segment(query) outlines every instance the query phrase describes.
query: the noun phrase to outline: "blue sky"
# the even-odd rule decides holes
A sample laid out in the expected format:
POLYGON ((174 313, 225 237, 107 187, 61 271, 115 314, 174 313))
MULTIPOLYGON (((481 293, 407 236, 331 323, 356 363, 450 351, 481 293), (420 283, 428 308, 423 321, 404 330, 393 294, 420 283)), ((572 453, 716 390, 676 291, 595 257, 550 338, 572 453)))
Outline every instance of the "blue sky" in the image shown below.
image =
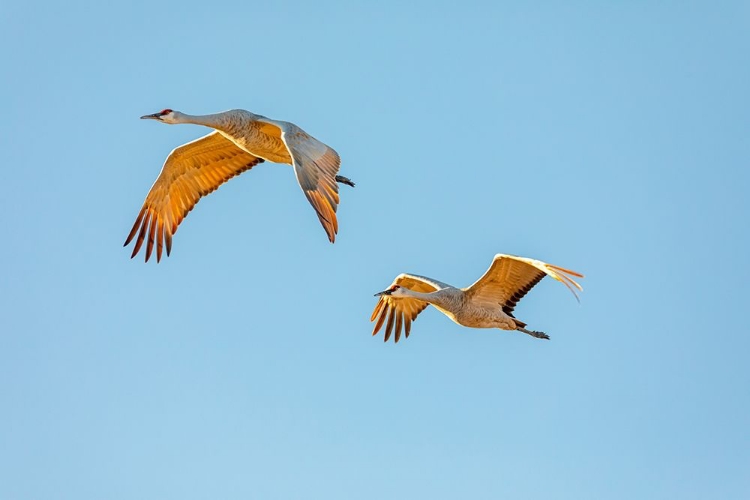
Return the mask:
POLYGON ((227 3, 185 2, 66 3, 18 2, 0 7, 0 52, 4 150, 0 300, 0 499, 398 498, 746 498, 750 489, 748 278, 748 160, 750 156, 750 8, 746 2, 536 2, 227 3), (196 126, 166 126, 137 119, 166 107, 198 115, 237 107, 296 123, 340 152, 343 173, 358 182, 355 190, 342 189, 337 243, 330 245, 287 165, 262 164, 200 202, 175 235, 172 256, 158 265, 130 259, 122 244, 169 150, 208 132, 196 126), (496 252, 539 258, 586 274, 580 306, 560 284, 545 280, 519 304, 516 316, 552 336, 548 343, 513 332, 462 329, 431 308, 418 317, 409 339, 395 345, 370 336, 373 296, 402 271, 422 274, 463 287, 484 273, 496 252))

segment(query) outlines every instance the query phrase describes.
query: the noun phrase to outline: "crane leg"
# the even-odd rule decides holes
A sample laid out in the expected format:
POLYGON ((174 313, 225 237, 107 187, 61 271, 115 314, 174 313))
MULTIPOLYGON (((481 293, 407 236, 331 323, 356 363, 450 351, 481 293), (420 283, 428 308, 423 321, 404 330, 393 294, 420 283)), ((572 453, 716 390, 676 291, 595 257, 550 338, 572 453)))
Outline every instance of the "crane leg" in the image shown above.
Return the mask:
POLYGON ((345 184, 350 186, 353 187, 355 186, 355 183, 348 178, 340 175, 336 175, 335 180, 339 183, 345 184))
POLYGON ((545 339, 549 339, 550 337, 546 334, 544 332, 528 330, 528 329, 521 327, 516 327, 516 330, 527 334, 532 336, 536 338, 545 339))

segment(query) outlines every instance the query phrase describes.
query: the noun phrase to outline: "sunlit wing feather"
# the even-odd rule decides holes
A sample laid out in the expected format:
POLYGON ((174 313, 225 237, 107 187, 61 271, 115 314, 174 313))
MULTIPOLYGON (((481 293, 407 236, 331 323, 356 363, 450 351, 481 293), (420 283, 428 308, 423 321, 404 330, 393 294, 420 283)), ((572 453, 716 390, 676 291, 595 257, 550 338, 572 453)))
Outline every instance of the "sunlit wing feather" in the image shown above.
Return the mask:
POLYGON ((237 147, 234 143, 217 132, 212 133, 174 149, 167 158, 161 172, 151 188, 130 233, 125 242, 125 247, 137 236, 131 258, 137 254, 146 240, 145 262, 148 261, 156 245, 157 263, 160 259, 164 245, 168 256, 171 251, 172 238, 181 222, 200 199, 215 190, 226 181, 263 161, 237 147))
MULTIPOLYGON (((382 295, 377 303, 371 316, 371 321, 376 321, 372 334, 376 335, 383 325, 386 319, 388 319, 384 333, 384 341, 388 341, 393 331, 395 334, 394 339, 397 343, 401 338, 402 329, 407 339, 410 333, 412 321, 427 307, 428 303, 417 299, 402 297, 395 298, 389 295, 382 295)), ((396 285, 418 292, 427 293, 448 287, 449 285, 432 279, 416 275, 400 274, 389 287, 396 285)))
POLYGON ((468 299, 480 303, 484 303, 489 306, 499 304, 503 307, 505 313, 511 315, 516 304, 545 276, 549 276, 566 285, 578 300, 576 289, 583 291, 581 286, 569 276, 583 278, 582 274, 537 260, 509 255, 497 254, 494 259, 492 265, 482 277, 469 287, 464 289, 468 299))
POLYGON ((338 223, 336 213, 339 200, 338 187, 336 178, 340 165, 340 159, 336 151, 314 138, 292 123, 273 120, 263 117, 258 121, 278 127, 281 131, 281 138, 289 152, 298 182, 308 200, 315 210, 331 242, 334 242, 338 229, 338 223))

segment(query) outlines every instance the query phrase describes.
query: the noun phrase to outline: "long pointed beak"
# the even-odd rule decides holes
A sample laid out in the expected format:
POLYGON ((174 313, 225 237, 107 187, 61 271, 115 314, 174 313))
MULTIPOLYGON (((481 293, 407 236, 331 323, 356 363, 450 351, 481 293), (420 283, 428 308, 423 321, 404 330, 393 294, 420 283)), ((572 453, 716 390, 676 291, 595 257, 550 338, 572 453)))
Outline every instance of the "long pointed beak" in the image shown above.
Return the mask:
POLYGON ((160 113, 154 113, 156 114, 145 115, 140 117, 140 119, 151 119, 160 120, 160 113))
POLYGON ((374 296, 377 296, 390 295, 390 294, 389 290, 387 290, 374 294, 374 296))

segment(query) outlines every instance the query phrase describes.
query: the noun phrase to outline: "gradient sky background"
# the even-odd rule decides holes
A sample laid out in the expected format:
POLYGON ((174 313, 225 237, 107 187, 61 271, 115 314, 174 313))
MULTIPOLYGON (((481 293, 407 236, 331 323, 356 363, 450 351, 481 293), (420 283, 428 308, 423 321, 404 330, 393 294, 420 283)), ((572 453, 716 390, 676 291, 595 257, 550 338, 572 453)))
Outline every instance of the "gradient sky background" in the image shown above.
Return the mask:
POLYGON ((213 3, 209 2, 7 2, 0 6, 1 136, 5 145, 0 216, 4 236, 0 251, 0 499, 242 499, 523 498, 530 499, 747 498, 750 493, 750 329, 747 322, 750 189, 750 4, 746 2, 524 2, 418 2, 213 3), (172 257, 146 265, 121 246, 169 150, 208 132, 196 126, 167 126, 137 119, 166 107, 200 115, 237 107, 296 123, 337 150, 357 189, 342 189, 339 241, 331 246, 287 165, 262 164, 202 201, 176 233, 172 257), (580 306, 562 285, 546 279, 517 307, 517 316, 552 337, 544 342, 518 333, 460 328, 432 308, 420 315, 410 338, 395 345, 370 336, 369 317, 378 293, 400 272, 413 272, 465 287, 479 277, 498 251, 537 258, 586 273, 580 306))

